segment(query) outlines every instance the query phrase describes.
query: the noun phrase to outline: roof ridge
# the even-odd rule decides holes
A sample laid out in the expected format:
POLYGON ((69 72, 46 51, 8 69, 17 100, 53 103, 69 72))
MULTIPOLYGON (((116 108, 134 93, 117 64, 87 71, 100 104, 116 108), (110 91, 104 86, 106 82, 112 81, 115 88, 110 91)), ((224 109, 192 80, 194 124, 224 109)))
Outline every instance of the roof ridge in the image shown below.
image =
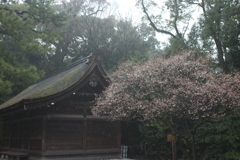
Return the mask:
POLYGON ((89 59, 93 56, 92 52, 90 55, 74 62, 64 67, 53 72, 48 74, 41 78, 35 83, 37 83, 46 79, 54 76, 60 73, 76 66, 85 62, 86 62, 86 64, 91 60, 89 59))

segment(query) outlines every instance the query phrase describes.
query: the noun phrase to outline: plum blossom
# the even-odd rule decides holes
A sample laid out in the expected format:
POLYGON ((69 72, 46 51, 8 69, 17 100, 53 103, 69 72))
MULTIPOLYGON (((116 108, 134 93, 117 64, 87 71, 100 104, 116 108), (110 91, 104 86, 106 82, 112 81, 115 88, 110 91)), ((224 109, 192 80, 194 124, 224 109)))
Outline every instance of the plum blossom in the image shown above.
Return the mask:
POLYGON ((216 73, 209 67, 210 58, 203 57, 197 58, 193 57, 194 52, 190 52, 182 54, 176 55, 169 58, 165 58, 161 56, 153 58, 143 64, 134 64, 130 62, 127 62, 119 66, 118 70, 112 74, 112 83, 96 100, 96 105, 92 110, 93 113, 97 115, 107 115, 114 119, 114 118, 125 117, 130 117, 134 115, 139 115, 146 119, 150 119, 166 115, 171 115, 185 117, 189 119, 196 120, 202 117, 216 117, 222 115, 226 111, 240 106, 240 74, 236 73, 232 74, 216 73))

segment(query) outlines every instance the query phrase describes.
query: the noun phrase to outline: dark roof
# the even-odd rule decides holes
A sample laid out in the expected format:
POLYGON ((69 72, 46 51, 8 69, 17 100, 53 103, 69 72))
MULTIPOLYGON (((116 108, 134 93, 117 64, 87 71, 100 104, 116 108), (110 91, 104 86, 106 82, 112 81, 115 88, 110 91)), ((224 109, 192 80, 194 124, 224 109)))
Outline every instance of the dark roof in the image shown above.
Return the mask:
POLYGON ((4 103, 0 105, 0 110, 1 110, 14 105, 23 101, 36 99, 40 99, 46 97, 60 93, 77 83, 79 81, 96 66, 100 67, 100 71, 102 69, 106 77, 106 74, 98 63, 97 64, 98 61, 96 57, 92 55, 89 56, 68 66, 60 71, 55 73, 51 76, 47 77, 39 82, 30 86, 14 97, 4 103))

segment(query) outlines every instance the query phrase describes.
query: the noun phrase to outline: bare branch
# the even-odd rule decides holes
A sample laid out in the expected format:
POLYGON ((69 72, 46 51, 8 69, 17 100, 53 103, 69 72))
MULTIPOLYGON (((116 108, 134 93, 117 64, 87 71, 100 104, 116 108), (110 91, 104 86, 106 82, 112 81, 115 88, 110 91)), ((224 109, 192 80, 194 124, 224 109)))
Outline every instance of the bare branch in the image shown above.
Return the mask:
POLYGON ((143 12, 146 14, 147 18, 150 23, 150 24, 153 28, 155 30, 160 33, 166 34, 169 35, 175 39, 179 38, 178 37, 171 33, 171 32, 157 28, 156 26, 149 15, 146 8, 144 4, 144 0, 140 1, 143 3, 141 3, 143 8, 143 12))
POLYGON ((179 14, 177 0, 174 1, 175 5, 175 11, 176 15, 174 17, 174 21, 173 22, 175 30, 179 38, 180 37, 181 39, 182 36, 179 32, 177 25, 178 18, 179 14))

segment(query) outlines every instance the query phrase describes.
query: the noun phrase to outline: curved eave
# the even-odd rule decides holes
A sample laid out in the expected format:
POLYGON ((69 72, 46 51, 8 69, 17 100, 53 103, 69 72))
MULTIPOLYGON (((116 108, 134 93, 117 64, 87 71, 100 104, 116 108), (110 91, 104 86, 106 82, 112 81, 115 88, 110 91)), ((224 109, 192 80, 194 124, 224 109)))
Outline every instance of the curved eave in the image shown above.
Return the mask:
MULTIPOLYGON (((21 107, 22 109, 26 109, 31 108, 35 106, 41 106, 46 105, 50 102, 52 101, 56 101, 60 99, 62 99, 68 96, 84 85, 83 83, 86 78, 90 75, 92 71, 96 68, 99 70, 105 81, 105 84, 109 85, 110 81, 109 77, 100 64, 98 60, 94 59, 89 65, 88 67, 81 77, 74 83, 72 84, 61 90, 54 92, 51 94, 45 96, 43 95, 45 94, 41 95, 41 88, 38 92, 40 93, 36 93, 30 94, 32 89, 34 88, 36 84, 29 87, 18 95, 14 97, 0 106, 0 112, 3 112, 14 109, 14 108, 21 107), (23 95, 26 94, 26 96, 21 96, 24 98, 21 98, 17 97, 23 95)), ((45 86, 45 91, 47 88, 48 90, 47 85, 49 85, 49 90, 51 86, 52 85, 48 84, 45 86)), ((73 71, 73 74, 80 74, 78 73, 74 73, 73 71)), ((56 79, 57 82, 60 79, 56 79)))
POLYGON ((105 83, 104 84, 100 83, 103 87, 107 87, 110 83, 110 80, 108 76, 101 66, 96 62, 94 62, 89 69, 84 75, 81 79, 71 86, 65 90, 62 91, 52 95, 40 98, 32 99, 24 99, 23 102, 24 106, 25 104, 25 109, 34 108, 40 106, 44 106, 49 104, 52 102, 56 102, 69 96, 75 92, 83 87, 89 81, 86 81, 91 74, 95 69, 98 69, 101 73, 105 81, 105 83))

